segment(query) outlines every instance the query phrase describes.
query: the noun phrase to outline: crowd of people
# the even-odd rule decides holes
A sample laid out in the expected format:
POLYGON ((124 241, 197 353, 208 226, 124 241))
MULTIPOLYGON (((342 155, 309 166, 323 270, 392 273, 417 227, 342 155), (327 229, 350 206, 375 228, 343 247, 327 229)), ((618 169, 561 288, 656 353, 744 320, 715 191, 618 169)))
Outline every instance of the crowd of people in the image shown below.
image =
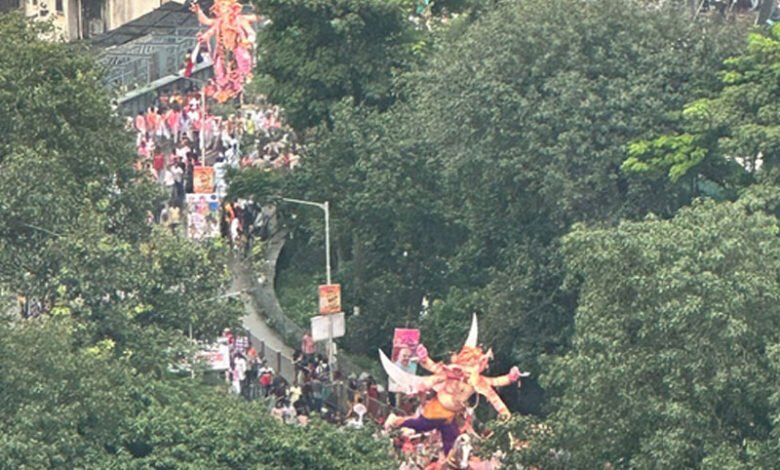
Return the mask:
POLYGON ((229 365, 225 373, 225 380, 230 386, 231 392, 247 399, 252 399, 276 396, 286 393, 287 384, 285 379, 278 374, 263 355, 257 351, 248 336, 234 333, 227 328, 218 342, 227 344, 229 353, 229 365))
POLYGON ((160 93, 149 108, 126 120, 126 128, 136 133, 136 147, 139 158, 138 165, 160 182, 166 181, 166 174, 174 164, 182 167, 186 176, 186 188, 192 190, 192 178, 190 168, 200 165, 212 166, 219 161, 234 167, 253 166, 294 169, 300 162, 301 147, 294 132, 285 124, 280 107, 267 105, 262 99, 256 104, 242 105, 226 116, 212 113, 208 104, 203 103, 201 90, 193 84, 186 89, 160 93))
POLYGON ((127 117, 127 130, 134 132, 137 151, 136 170, 165 187, 169 196, 167 203, 150 216, 150 221, 163 224, 177 233, 188 215, 192 214, 193 194, 206 192, 214 195, 211 219, 208 211, 204 211, 200 225, 189 223, 187 234, 192 238, 199 239, 220 234, 234 246, 247 246, 252 229, 263 230, 263 226, 253 226, 256 216, 260 211, 243 201, 229 201, 222 203, 227 193, 226 174, 229 168, 259 167, 268 170, 291 170, 299 166, 302 149, 293 131, 284 123, 282 110, 277 106, 267 105, 262 99, 252 105, 238 104, 226 115, 218 114, 227 107, 216 108, 212 114, 199 88, 194 84, 183 90, 176 89, 158 94, 152 105, 134 117, 127 117))
MULTIPOLYGON (((192 86, 188 90, 161 94, 152 107, 128 120, 128 128, 135 132, 138 152, 138 169, 146 172, 149 178, 166 187, 170 195, 168 203, 152 218, 177 232, 187 217, 189 237, 199 239, 198 233, 213 232, 222 236, 236 249, 250 250, 253 237, 264 238, 268 236, 271 215, 266 209, 250 200, 227 201, 224 197, 226 193, 225 176, 228 168, 260 167, 266 170, 293 169, 299 164, 301 149, 293 132, 283 125, 279 107, 255 105, 242 107, 225 118, 203 112, 200 90, 192 86), (196 191, 198 169, 201 165, 213 167, 214 203, 196 191), (202 219, 201 226, 215 225, 213 230, 200 228, 191 221, 202 219)), ((417 434, 409 431, 385 429, 385 421, 390 414, 418 417, 429 396, 424 394, 410 397, 390 393, 368 373, 352 374, 345 378, 337 371, 331 372, 331 365, 325 357, 317 352, 310 332, 304 335, 300 348, 292 357, 294 375, 289 381, 254 347, 248 337, 225 330, 222 340, 229 348, 229 365, 224 375, 231 392, 248 400, 265 400, 272 416, 284 423, 305 426, 313 413, 327 421, 348 428, 363 428, 372 424, 378 438, 391 439, 403 468, 433 468, 443 457, 441 440, 435 432, 417 434)), ((475 434, 471 417, 464 417, 462 432, 475 434)))
MULTIPOLYGON (((384 425, 396 415, 419 418, 427 402, 434 397, 435 391, 423 392, 416 395, 396 397, 396 406, 389 405, 391 394, 369 374, 364 372, 359 375, 351 374, 344 379, 337 370, 331 375, 330 365, 325 357, 317 352, 310 331, 303 336, 300 349, 293 354, 292 363, 294 373, 286 378, 264 357, 265 347, 259 352, 248 337, 225 330, 220 341, 229 346, 230 365, 224 376, 231 392, 248 400, 262 400, 267 404, 270 415, 288 425, 306 426, 313 415, 346 429, 371 429, 376 438, 390 440, 403 470, 437 468, 444 459, 453 458, 452 454, 444 456, 441 438, 436 431, 420 433, 407 429, 399 429, 384 425)), ((457 418, 461 434, 469 436, 459 450, 458 458, 468 459, 470 468, 498 469, 500 456, 485 460, 468 453, 483 440, 490 437, 491 431, 480 426, 473 420, 473 409, 469 409, 457 418)), ((272 352, 271 357, 278 360, 279 356, 272 352)), ((277 367, 281 367, 281 362, 276 362, 277 367)))
MULTIPOLYGON (((429 394, 398 398, 394 408, 390 403, 391 394, 368 373, 350 374, 344 379, 339 371, 331 371, 331 365, 323 354, 318 353, 311 332, 306 332, 302 339, 300 348, 293 353, 292 362, 293 373, 289 381, 258 352, 247 338, 226 330, 222 339, 230 348, 230 366, 225 376, 232 392, 247 399, 266 401, 271 416, 288 425, 306 426, 313 415, 333 424, 349 429, 369 428, 374 431, 377 438, 391 440, 397 453, 405 468, 423 469, 441 459, 441 441, 435 433, 418 434, 384 428, 385 421, 391 413, 413 417, 419 416, 429 394)), ((474 433, 470 419, 465 421, 463 429, 474 433)))

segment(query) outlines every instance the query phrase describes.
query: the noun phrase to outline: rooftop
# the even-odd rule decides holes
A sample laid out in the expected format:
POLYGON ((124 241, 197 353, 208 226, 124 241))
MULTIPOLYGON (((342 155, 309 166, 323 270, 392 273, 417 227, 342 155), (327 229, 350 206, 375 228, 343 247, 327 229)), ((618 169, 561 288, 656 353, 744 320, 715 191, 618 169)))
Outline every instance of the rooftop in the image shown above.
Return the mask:
MULTIPOLYGON (((197 30, 199 26, 196 15, 189 10, 190 0, 185 3, 174 1, 167 2, 156 9, 119 27, 88 39, 84 42, 89 46, 98 49, 107 49, 125 44, 148 35, 163 36, 172 36, 181 30, 197 30)), ((213 0, 200 0, 201 7, 207 12, 213 0)))

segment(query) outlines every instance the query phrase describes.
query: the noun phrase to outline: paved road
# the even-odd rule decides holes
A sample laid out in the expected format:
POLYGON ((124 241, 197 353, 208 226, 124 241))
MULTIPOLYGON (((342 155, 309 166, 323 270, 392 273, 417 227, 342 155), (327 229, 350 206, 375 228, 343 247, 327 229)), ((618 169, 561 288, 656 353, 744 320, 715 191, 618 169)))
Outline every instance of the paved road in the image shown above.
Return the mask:
POLYGON ((293 349, 288 344, 298 335, 297 325, 290 325, 279 305, 274 290, 274 282, 277 260, 285 241, 286 231, 279 231, 265 242, 264 260, 257 262, 254 268, 237 256, 232 257, 230 267, 233 277, 232 292, 240 292, 245 306, 246 315, 242 319, 243 325, 250 333, 259 352, 265 351, 265 357, 275 369, 280 369, 284 378, 292 382, 294 372, 292 366, 293 349), (280 358, 276 353, 282 353, 280 358), (268 324, 272 321, 274 326, 268 324))
MULTIPOLYGON (((285 364, 291 361, 293 350, 289 345, 297 346, 304 333, 304 329, 288 318, 284 313, 276 296, 275 289, 276 264, 285 242, 287 234, 287 229, 280 229, 265 242, 264 261, 255 262, 253 267, 237 258, 231 261, 231 270, 234 276, 233 291, 241 291, 246 293, 242 296, 246 307, 247 314, 243 319, 245 328, 258 340, 263 342, 275 351, 281 351, 285 364), (262 283, 258 281, 258 277, 262 279, 262 283)), ((346 375, 351 372, 359 374, 361 370, 347 354, 341 352, 338 356, 338 368, 346 375)), ((319 342, 317 345, 319 353, 326 354, 325 342, 319 342)), ((287 365, 282 368, 284 378, 291 380, 286 374, 287 365)), ((293 374, 291 365, 289 374, 293 374)))
POLYGON ((293 349, 287 346, 275 330, 272 329, 254 308, 248 300, 245 304, 247 314, 242 319, 244 327, 256 338, 263 341, 267 347, 280 352, 290 360, 293 354, 293 349))

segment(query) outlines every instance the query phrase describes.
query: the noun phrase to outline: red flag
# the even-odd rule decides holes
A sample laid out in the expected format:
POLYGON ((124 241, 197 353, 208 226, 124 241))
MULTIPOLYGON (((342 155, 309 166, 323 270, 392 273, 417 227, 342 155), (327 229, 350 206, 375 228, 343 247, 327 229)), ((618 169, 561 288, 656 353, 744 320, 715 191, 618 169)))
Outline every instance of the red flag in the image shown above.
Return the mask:
POLYGON ((197 62, 197 57, 199 53, 200 46, 200 42, 198 42, 192 52, 187 58, 185 63, 184 76, 188 78, 191 77, 194 67, 197 62))

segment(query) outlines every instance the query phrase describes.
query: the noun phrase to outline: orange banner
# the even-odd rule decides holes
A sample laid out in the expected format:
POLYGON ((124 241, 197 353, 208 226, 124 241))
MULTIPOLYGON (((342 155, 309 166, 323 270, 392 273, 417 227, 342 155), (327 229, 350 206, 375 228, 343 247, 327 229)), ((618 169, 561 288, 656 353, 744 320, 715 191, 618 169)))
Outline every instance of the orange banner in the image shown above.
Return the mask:
POLYGON ((334 284, 330 285, 319 285, 319 314, 333 314, 341 312, 341 288, 340 284, 334 284))
POLYGON ((213 167, 195 166, 193 169, 193 193, 214 193, 214 171, 213 167))

